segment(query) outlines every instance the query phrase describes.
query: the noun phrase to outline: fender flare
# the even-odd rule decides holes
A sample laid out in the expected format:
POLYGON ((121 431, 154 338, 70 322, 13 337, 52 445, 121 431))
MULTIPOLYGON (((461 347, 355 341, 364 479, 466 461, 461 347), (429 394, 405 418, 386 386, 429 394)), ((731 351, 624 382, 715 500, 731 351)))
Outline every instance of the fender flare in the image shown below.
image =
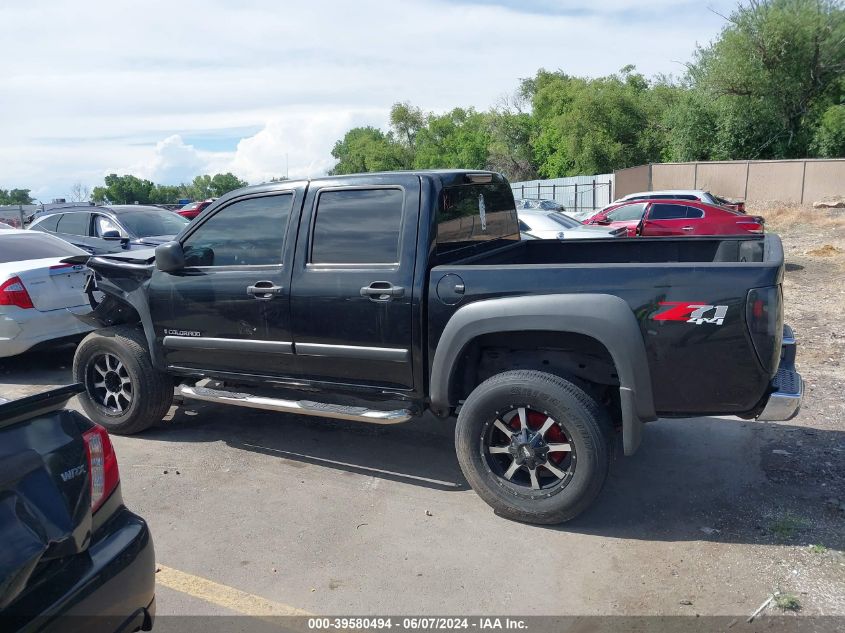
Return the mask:
POLYGON ((482 335, 512 331, 550 331, 575 333, 593 338, 605 346, 612 358, 618 374, 623 424, 623 443, 626 456, 634 453, 640 442, 642 423, 656 419, 648 361, 641 332, 632 310, 624 300, 614 295, 600 294, 551 294, 478 300, 457 310, 447 323, 437 346, 432 365, 430 380, 431 409, 436 414, 445 416, 456 403, 450 402, 449 393, 454 371, 466 348, 474 339, 482 335))

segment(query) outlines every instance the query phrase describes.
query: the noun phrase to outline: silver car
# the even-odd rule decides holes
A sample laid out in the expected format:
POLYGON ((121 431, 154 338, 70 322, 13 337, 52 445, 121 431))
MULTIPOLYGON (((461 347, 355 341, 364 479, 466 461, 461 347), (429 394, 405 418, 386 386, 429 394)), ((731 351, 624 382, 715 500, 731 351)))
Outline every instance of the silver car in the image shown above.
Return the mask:
POLYGON ((594 225, 584 225, 579 221, 563 213, 538 209, 517 209, 520 231, 523 238, 532 239, 587 239, 623 237, 628 233, 624 227, 613 228, 594 225))
POLYGON ((7 229, 0 232, 0 359, 19 354, 45 342, 79 338, 92 329, 72 314, 91 311, 84 288, 88 271, 84 265, 61 263, 63 258, 88 254, 84 251, 52 235, 27 230, 7 229))

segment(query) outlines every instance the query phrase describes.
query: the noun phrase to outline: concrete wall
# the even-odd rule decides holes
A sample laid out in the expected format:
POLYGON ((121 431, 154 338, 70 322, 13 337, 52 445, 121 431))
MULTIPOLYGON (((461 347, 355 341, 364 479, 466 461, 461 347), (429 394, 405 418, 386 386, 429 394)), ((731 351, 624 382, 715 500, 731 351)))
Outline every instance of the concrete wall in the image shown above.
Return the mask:
POLYGON ((845 195, 845 159, 800 159, 777 161, 724 161, 651 164, 617 171, 615 198, 639 191, 667 189, 704 189, 722 197, 743 199, 751 201, 777 201, 810 204, 827 196, 845 195))
POLYGON ((650 190, 650 181, 651 165, 643 165, 635 167, 614 171, 614 182, 615 188, 613 194, 614 199, 618 199, 631 193, 650 190))

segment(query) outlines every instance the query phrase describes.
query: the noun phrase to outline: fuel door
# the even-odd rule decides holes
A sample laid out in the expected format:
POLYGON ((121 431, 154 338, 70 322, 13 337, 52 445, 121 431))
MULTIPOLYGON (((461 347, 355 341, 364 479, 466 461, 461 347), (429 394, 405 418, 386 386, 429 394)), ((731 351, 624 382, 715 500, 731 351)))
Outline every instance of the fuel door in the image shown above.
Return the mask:
POLYGON ((438 282, 436 288, 436 292, 439 300, 446 305, 456 305, 462 300, 465 293, 465 287, 463 279, 458 275, 450 273, 442 277, 438 282))

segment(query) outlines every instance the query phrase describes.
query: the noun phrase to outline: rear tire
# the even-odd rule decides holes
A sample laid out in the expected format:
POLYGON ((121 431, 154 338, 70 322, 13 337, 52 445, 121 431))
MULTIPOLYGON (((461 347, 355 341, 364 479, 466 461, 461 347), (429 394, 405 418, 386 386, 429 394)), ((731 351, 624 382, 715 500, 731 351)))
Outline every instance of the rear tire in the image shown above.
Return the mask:
POLYGON ((456 451, 463 474, 477 494, 501 516, 523 522, 541 524, 556 524, 570 520, 586 509, 600 492, 607 477, 612 449, 612 426, 608 413, 581 389, 561 377, 539 371, 517 370, 497 374, 479 385, 467 398, 459 414, 456 427, 456 451))
POLYGON ((143 330, 137 326, 122 325, 98 330, 87 335, 77 348, 73 363, 74 380, 85 385, 86 391, 79 396, 83 408, 89 417, 106 428, 111 434, 128 435, 140 432, 159 422, 167 414, 173 399, 173 382, 171 377, 153 367, 143 330))

